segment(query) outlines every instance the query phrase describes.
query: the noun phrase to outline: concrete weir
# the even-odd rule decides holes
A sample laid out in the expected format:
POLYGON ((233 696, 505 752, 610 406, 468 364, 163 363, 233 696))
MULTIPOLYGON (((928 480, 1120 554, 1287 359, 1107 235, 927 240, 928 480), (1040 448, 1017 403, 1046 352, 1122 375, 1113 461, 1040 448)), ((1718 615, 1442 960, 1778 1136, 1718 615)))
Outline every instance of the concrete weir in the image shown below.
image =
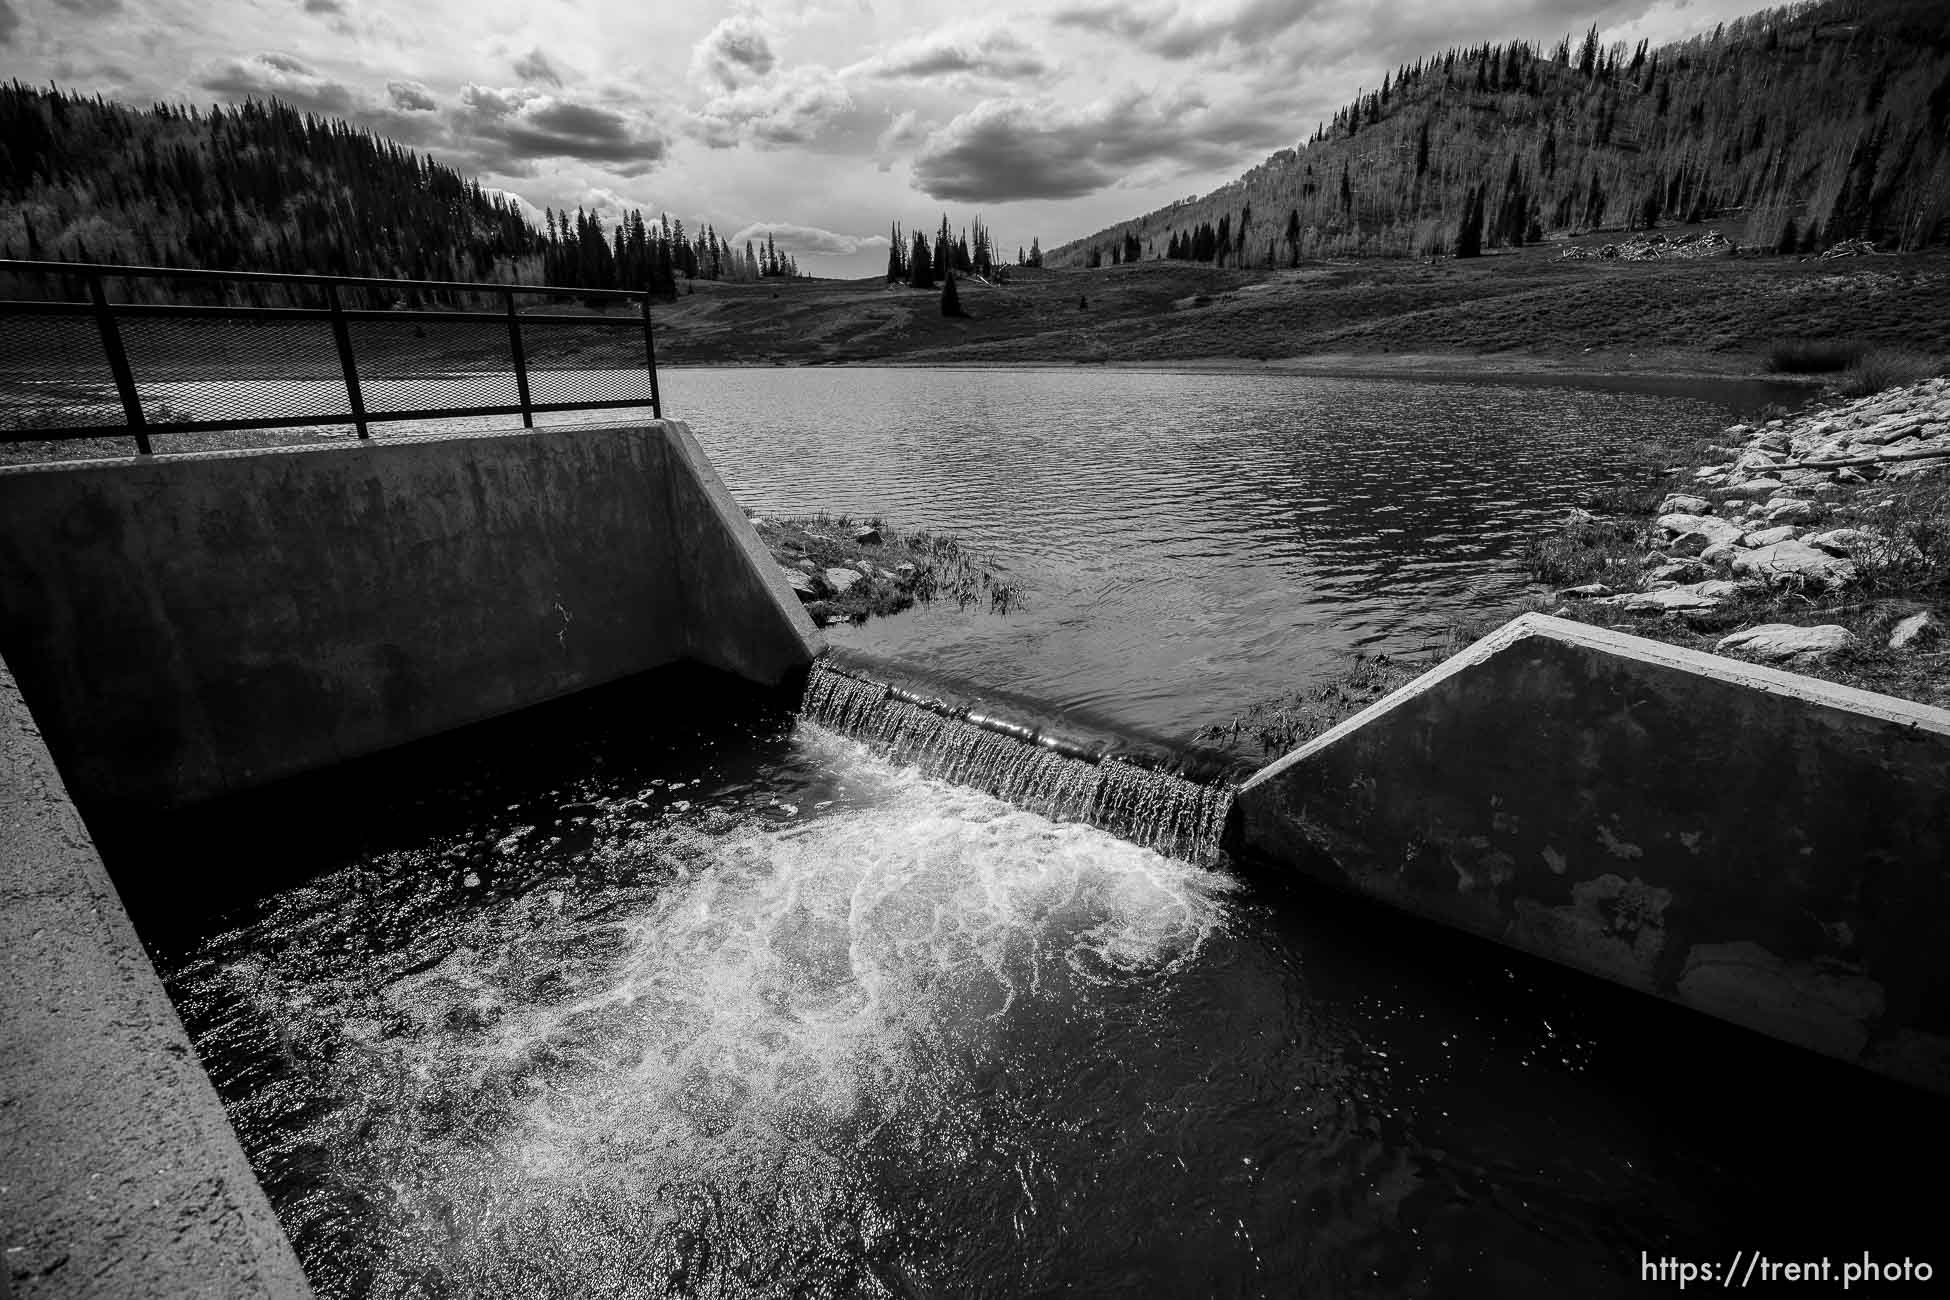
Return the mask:
POLYGON ((686 426, 664 421, 0 469, 0 1261, 0 1297, 305 1297, 312 1293, 80 818, 136 817, 325 766, 687 658, 770 685, 810 664, 824 644, 686 426))
POLYGON ((684 423, 662 421, 486 434, 398 437, 375 441, 0 469, 0 654, 13 669, 75 798, 91 813, 180 804, 268 782, 491 717, 685 658, 769 684, 812 661, 824 644, 684 423))
POLYGON ((1937 1092, 1950 1093, 1950 976, 1938 948, 1950 926, 1950 712, 1541 615, 1526 615, 1255 775, 1238 791, 1227 839, 1233 850, 1937 1092))

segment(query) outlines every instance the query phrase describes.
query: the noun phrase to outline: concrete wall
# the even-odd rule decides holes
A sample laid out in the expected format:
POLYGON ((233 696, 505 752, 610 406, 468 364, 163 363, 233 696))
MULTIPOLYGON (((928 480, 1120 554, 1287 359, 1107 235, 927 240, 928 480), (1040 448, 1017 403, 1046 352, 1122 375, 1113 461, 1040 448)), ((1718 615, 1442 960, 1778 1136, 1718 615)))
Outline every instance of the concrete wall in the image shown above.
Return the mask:
POLYGON ((176 1300, 180 1297, 303 1297, 311 1295, 294 1254, 225 1118, 224 1111, 133 929, 4 662, 0 662, 0 1249, 12 1294, 22 1300, 61 1296, 65 1300, 176 1300))
POLYGON ((1950 1093, 1950 970, 1940 953, 1950 927, 1950 712, 1543 616, 1528 615, 1257 774, 1238 793, 1227 843, 1237 851, 1921 1086, 1950 1093))
POLYGON ((0 652, 13 666, 76 799, 92 812, 189 802, 396 745, 690 656, 768 683, 811 661, 823 643, 685 426, 672 421, 133 459, 0 469, 0 652))

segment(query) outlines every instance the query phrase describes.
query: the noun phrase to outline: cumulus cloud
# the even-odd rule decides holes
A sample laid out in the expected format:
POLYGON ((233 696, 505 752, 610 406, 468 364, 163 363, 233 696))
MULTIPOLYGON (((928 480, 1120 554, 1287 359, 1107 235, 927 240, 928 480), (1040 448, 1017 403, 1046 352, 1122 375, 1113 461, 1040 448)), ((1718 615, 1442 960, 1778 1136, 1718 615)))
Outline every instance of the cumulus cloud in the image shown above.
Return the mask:
POLYGON ((737 88, 712 97, 693 113, 692 128, 697 138, 712 148, 729 148, 744 142, 767 148, 810 143, 819 137, 833 122, 853 108, 853 99, 842 82, 831 70, 818 66, 803 66, 785 71, 768 80, 737 88))
POLYGON ((917 110, 910 109, 900 112, 879 135, 874 146, 878 170, 884 172, 891 170, 893 155, 910 149, 926 139, 929 130, 921 123, 917 110))
POLYGON ((691 63, 691 77, 701 84, 713 84, 727 91, 744 86, 770 73, 777 64, 764 24, 755 17, 745 14, 736 14, 720 21, 694 48, 691 63))
POLYGON ((1313 18, 1323 5, 1316 0, 1253 0, 1227 5, 1170 3, 1145 6, 1094 1, 1059 9, 1051 18, 1056 25, 1119 38, 1165 58, 1180 59, 1216 51, 1229 42, 1247 47, 1265 41, 1313 18))
POLYGON ((1291 131, 1282 114, 1269 116, 1248 107, 1214 108, 1194 91, 1161 98, 1130 89, 1116 97, 1073 108, 1047 100, 986 100, 929 135, 913 165, 913 186, 937 200, 984 202, 1077 198, 1117 184, 1136 168, 1164 163, 1187 169, 1225 166, 1291 131))
POLYGON ((1524 36, 1539 38, 1639 14, 1660 3, 1684 5, 1692 0, 1478 0, 1468 5, 1389 5, 1360 0, 1155 0, 1133 4, 1110 0, 1077 0, 1050 15, 1055 26, 1117 39, 1166 60, 1183 60, 1227 54, 1273 69, 1265 54, 1272 46, 1315 67, 1354 57, 1377 69, 1451 45, 1524 36))
POLYGON ((202 88, 238 98, 273 96, 299 109, 345 116, 357 108, 357 98, 349 87, 323 74, 296 57, 276 51, 264 51, 243 59, 226 60, 204 74, 197 82, 202 88))
POLYGON ((564 80, 538 46, 513 63, 513 69, 517 76, 530 83, 546 83, 561 88, 564 80))
POLYGON ((439 106, 430 89, 420 83, 411 81, 389 81, 386 87, 393 107, 406 112, 431 112, 439 106))
POLYGON ((656 166, 667 153, 668 141, 652 124, 615 110, 527 88, 496 89, 470 84, 464 88, 455 127, 464 142, 473 145, 492 169, 512 174, 531 174, 535 159, 571 158, 603 165, 608 170, 627 176, 641 175, 656 166))
POLYGON ((796 255, 845 256, 888 246, 890 240, 884 235, 857 236, 833 232, 820 228, 789 223, 762 222, 750 224, 729 237, 734 246, 749 240, 761 241, 770 235, 777 246, 796 255))
POLYGON ((483 186, 482 194, 490 199, 501 198, 513 207, 535 226, 539 228, 543 225, 545 215, 543 209, 530 202, 518 193, 507 189, 483 186))
POLYGON ((1053 70, 1052 63, 1013 32, 1005 29, 941 31, 898 43, 849 70, 886 79, 919 79, 958 75, 970 75, 1002 80, 1041 79, 1053 70))

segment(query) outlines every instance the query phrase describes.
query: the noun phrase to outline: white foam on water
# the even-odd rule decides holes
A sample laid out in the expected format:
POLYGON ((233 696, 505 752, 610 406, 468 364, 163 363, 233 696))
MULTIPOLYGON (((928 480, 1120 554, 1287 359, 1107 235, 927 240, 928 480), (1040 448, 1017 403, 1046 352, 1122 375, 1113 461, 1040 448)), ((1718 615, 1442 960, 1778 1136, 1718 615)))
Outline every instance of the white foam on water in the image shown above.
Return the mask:
MULTIPOLYGON (((748 825, 718 836, 673 827, 661 848, 683 864, 679 882, 627 926, 628 948, 607 985, 568 1005, 504 1017, 496 1041, 510 1062, 546 1043, 571 1049, 581 1064, 571 1085, 536 1096, 528 1112, 520 1165, 534 1177, 571 1177, 588 1166, 590 1144, 682 1148, 686 1162, 739 1166, 810 1126, 878 1126, 914 1108, 940 1104, 966 1062, 982 1057, 1003 1020, 1027 1005, 1038 1015, 1086 1015, 1092 985, 1169 978, 1221 921, 1227 879, 1077 824, 1057 824, 973 791, 882 767, 882 802, 786 828, 748 825)), ((805 739, 877 767, 858 746, 804 728, 805 739)))
POLYGON ((687 814, 591 852, 647 856, 669 872, 655 888, 615 899, 545 889, 483 908, 445 958, 387 981, 339 1026, 339 1125, 355 1099, 367 1116, 336 1177, 360 1188, 390 1239, 368 1293, 409 1294, 430 1271, 460 1294, 507 1294, 547 1284, 565 1294, 773 1295, 787 1276, 807 1294, 901 1294, 884 1261, 899 1217, 877 1181, 878 1170, 976 1160, 986 1132, 979 1084, 1007 1067, 1018 1035, 1089 1022, 1103 996, 1136 997, 1172 978, 1225 922, 1231 878, 1126 842, 1082 823, 1056 823, 988 796, 882 763, 859 744, 802 723, 796 738, 849 792, 836 808, 811 819, 748 816, 729 827, 687 814), (399 1080, 377 1091, 359 1072, 399 1080))

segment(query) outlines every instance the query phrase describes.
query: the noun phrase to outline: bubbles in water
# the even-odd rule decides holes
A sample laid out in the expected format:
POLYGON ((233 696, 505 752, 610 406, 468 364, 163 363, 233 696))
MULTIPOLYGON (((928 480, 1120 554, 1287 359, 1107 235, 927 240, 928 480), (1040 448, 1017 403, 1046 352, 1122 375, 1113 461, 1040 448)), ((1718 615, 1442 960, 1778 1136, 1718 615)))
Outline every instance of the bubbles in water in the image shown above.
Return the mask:
POLYGON ((394 951, 361 961, 335 944, 369 905, 354 867, 284 897, 254 931, 221 941, 203 980, 240 1005, 215 1037, 270 1023, 286 1045, 239 1118, 272 1185, 291 1178, 300 1191, 275 1198, 323 1295, 409 1294, 433 1276, 452 1294, 772 1294, 899 1294, 905 1199, 886 1190, 904 1167, 974 1160, 985 1144, 981 1096, 1025 1026, 1089 1022, 1101 996, 1142 997, 1196 957, 1225 915, 1229 879, 1078 824, 1058 824, 987 795, 877 763, 857 744, 802 725, 795 746, 841 778, 847 795, 824 813, 651 823, 627 849, 657 867, 637 884, 567 890, 553 878, 514 898, 468 889, 463 916, 426 909, 420 927, 394 927, 394 951), (446 952, 413 960, 426 938, 446 938, 446 952))

